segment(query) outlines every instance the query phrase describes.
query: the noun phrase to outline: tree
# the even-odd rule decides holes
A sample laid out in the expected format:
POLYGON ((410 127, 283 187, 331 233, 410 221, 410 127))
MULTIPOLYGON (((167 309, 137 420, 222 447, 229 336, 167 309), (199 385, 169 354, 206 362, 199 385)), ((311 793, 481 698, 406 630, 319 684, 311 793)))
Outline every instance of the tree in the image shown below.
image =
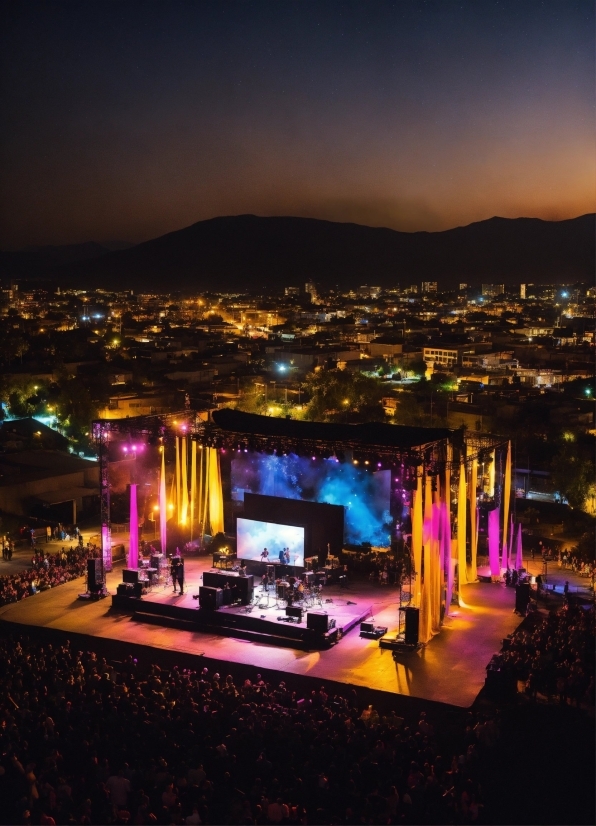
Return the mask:
POLYGON ((596 485, 594 475, 594 438, 566 431, 562 436, 560 447, 552 461, 551 468, 553 480, 557 489, 567 500, 573 508, 589 509, 589 499, 596 494, 596 485))
POLYGON ((306 392, 311 397, 305 412, 305 419, 313 421, 344 422, 359 422, 382 421, 386 418, 382 402, 384 390, 382 382, 376 378, 365 376, 361 373, 353 374, 346 371, 334 369, 308 375, 306 381, 306 392))

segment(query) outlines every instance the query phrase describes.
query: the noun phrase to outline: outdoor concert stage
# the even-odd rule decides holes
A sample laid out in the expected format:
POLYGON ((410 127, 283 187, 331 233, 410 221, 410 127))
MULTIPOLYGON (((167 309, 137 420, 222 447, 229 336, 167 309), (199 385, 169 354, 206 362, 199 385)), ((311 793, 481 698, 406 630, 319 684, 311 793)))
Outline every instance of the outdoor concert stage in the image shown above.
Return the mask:
POLYGON ((173 587, 157 585, 147 594, 137 598, 114 594, 111 599, 113 610, 130 614, 133 620, 193 631, 303 650, 325 650, 339 642, 351 629, 371 614, 371 604, 355 600, 344 592, 322 592, 320 601, 308 608, 304 608, 301 621, 286 616, 286 602, 277 599, 274 587, 264 593, 260 584, 255 588, 254 597, 248 605, 223 606, 217 610, 199 607, 199 599, 194 599, 203 583, 203 574, 227 575, 212 568, 206 558, 186 559, 185 594, 173 593, 173 587), (307 627, 308 614, 324 619, 323 625, 333 626, 324 631, 307 627))
MULTIPOLYGON (((77 636, 76 646, 93 649, 95 639, 127 644, 135 657, 142 655, 145 661, 154 662, 152 650, 167 652, 169 657, 197 658, 195 668, 201 663, 219 671, 233 664, 252 679, 257 672, 295 675, 315 678, 323 684, 330 681, 469 708, 483 686, 489 661, 501 648, 502 640, 518 626, 522 619, 514 613, 514 592, 502 585, 478 583, 464 586, 464 605, 458 608, 446 619, 442 631, 419 651, 394 657, 391 651, 382 650, 377 640, 360 638, 358 625, 343 635, 342 641, 327 650, 301 650, 295 647, 271 645, 257 640, 249 641, 238 633, 224 636, 219 629, 200 629, 189 624, 177 627, 146 621, 135 615, 112 607, 111 597, 95 601, 77 599, 85 585, 83 577, 17 603, 0 607, 0 626, 33 626, 77 636)), ((333 599, 328 609, 346 611, 339 602, 347 599, 357 603, 356 610, 372 610, 375 625, 388 626, 388 636, 396 636, 399 618, 399 599, 397 589, 364 581, 350 582, 347 594, 336 584, 324 588, 325 598, 333 599)), ((123 575, 119 564, 107 578, 107 590, 114 595, 123 575)), ((174 601, 173 595, 164 591, 161 599, 174 601)), ((176 604, 187 605, 186 598, 176 597, 176 604)), ((204 558, 198 564, 209 570, 208 560, 204 558)))

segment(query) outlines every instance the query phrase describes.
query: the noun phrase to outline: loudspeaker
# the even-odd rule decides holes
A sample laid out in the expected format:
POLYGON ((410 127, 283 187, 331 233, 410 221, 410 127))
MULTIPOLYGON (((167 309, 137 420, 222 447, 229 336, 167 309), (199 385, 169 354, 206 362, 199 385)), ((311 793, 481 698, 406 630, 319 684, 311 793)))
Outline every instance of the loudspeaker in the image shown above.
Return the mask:
POLYGON ((88 591, 96 591, 101 590, 103 583, 103 563, 102 559, 87 559, 87 569, 88 591))
POLYGON ((515 611, 520 614, 526 614, 526 613, 530 598, 530 584, 525 582, 516 585, 515 607, 515 611))
POLYGON ((301 623, 302 619, 303 609, 299 607, 295 606, 287 606, 285 610, 286 616, 298 618, 301 623))
POLYGON ((136 584, 139 580, 139 574, 138 570, 134 569, 123 569, 123 582, 125 583, 136 584))
POLYGON ((143 585, 141 582, 137 582, 132 585, 133 595, 135 598, 139 598, 139 600, 142 596, 142 593, 143 585))
POLYGON ((374 630, 374 622, 361 622, 360 627, 360 631, 363 632, 373 632, 374 630))
POLYGON ((120 583, 117 587, 117 595, 122 596, 126 596, 130 597, 133 596, 134 590, 134 586, 128 583, 120 583))
POLYGON ((223 593, 222 589, 210 586, 201 586, 199 589, 199 603, 200 607, 210 610, 218 610, 223 604, 223 593))
POLYGON ((414 607, 408 607, 405 611, 405 643, 408 645, 417 645, 419 641, 419 609, 414 607))
POLYGON ((315 631, 319 633, 327 633, 329 629, 329 618, 326 613, 316 612, 309 612, 307 615, 307 628, 315 631))

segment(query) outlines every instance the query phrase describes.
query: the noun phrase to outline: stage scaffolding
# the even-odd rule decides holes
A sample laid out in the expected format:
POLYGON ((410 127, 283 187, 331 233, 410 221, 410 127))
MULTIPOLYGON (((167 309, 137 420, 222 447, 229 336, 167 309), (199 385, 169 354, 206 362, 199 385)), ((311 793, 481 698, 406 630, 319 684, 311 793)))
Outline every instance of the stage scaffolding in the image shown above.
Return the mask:
POLYGON ((187 410, 164 414, 114 419, 105 419, 95 420, 92 425, 93 439, 97 448, 100 473, 100 527, 102 559, 105 573, 112 570, 112 555, 109 468, 109 452, 111 441, 114 437, 126 436, 132 439, 145 440, 152 439, 164 443, 175 438, 175 426, 181 422, 185 422, 190 436, 194 433, 199 425, 197 413, 187 410))

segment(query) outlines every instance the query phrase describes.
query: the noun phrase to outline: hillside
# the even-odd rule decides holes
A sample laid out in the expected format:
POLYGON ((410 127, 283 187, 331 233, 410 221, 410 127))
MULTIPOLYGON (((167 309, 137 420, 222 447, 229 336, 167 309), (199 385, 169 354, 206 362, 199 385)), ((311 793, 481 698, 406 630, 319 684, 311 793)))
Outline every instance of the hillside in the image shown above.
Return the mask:
MULTIPOLYGON (((494 282, 512 284, 523 282, 562 283, 593 280, 595 269, 595 216, 591 214, 555 223, 531 218, 510 219, 496 218, 441 232, 404 233, 388 229, 302 218, 243 215, 210 219, 124 250, 112 252, 45 270, 61 282, 131 288, 137 290, 207 289, 228 290, 296 284, 312 279, 324 286, 340 285, 344 288, 368 284, 387 286, 437 280, 440 288, 454 287, 461 283, 494 282)), ((11 261, 3 260, 6 274, 11 261)))

